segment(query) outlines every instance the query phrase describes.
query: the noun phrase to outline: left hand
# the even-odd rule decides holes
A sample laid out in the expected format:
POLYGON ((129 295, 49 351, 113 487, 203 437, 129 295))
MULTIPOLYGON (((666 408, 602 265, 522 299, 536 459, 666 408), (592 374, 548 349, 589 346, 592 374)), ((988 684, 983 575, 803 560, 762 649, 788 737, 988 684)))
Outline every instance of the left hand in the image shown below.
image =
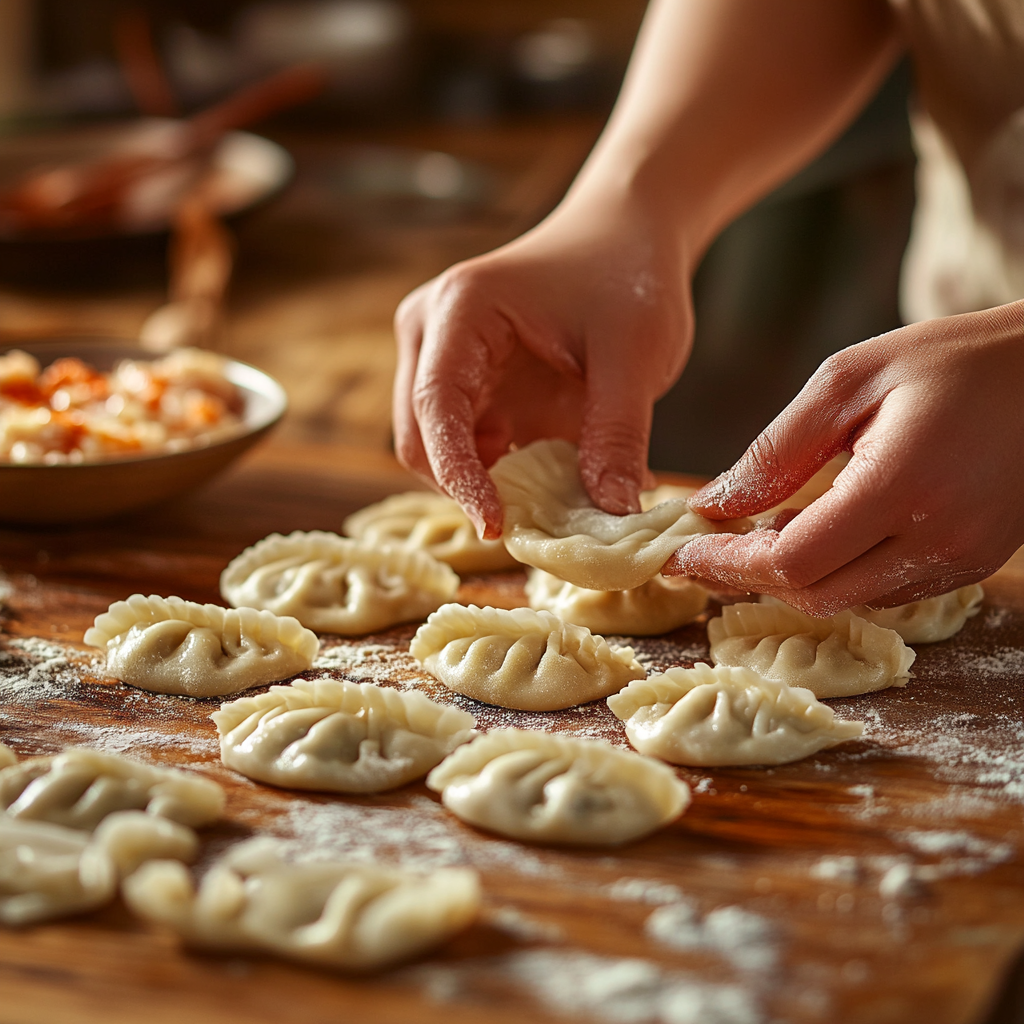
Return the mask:
POLYGON ((758 514, 784 501, 840 450, 852 451, 852 458, 828 492, 792 518, 742 536, 722 534, 700 537, 676 553, 662 571, 694 576, 777 597, 815 616, 828 616, 859 603, 890 606, 944 593, 989 576, 1024 542, 1024 301, 989 310, 915 324, 848 348, 827 359, 797 397, 755 441, 736 465, 689 499, 694 509, 715 520, 758 514))

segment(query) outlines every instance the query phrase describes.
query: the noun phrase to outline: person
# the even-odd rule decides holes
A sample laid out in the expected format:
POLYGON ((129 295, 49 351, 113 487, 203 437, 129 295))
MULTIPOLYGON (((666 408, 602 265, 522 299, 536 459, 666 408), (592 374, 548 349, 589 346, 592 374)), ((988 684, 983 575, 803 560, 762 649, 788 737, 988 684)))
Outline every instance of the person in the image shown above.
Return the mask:
POLYGON ((904 304, 931 317, 831 355, 733 467, 693 496, 692 507, 712 519, 751 516, 780 504, 839 452, 853 453, 832 489, 800 513, 784 512, 767 530, 703 537, 677 552, 664 569, 775 596, 812 614, 826 616, 856 604, 893 605, 948 591, 990 575, 1024 542, 1024 401, 1024 224, 1019 196, 1024 192, 1024 131, 1014 113, 1024 109, 1024 8, 1013 0, 656 0, 646 14, 618 102, 602 135, 562 203, 539 226, 494 252, 458 264, 406 297, 395 315, 399 360, 395 383, 394 419, 397 456, 460 502, 484 537, 501 535, 501 504, 485 468, 512 446, 552 435, 578 441, 582 479, 594 503, 614 515, 634 512, 649 476, 646 459, 653 404, 683 372, 694 326, 689 283, 704 251, 723 226, 817 155, 859 112, 906 49, 914 60, 920 108, 914 116, 921 157, 918 208, 904 275, 904 304))

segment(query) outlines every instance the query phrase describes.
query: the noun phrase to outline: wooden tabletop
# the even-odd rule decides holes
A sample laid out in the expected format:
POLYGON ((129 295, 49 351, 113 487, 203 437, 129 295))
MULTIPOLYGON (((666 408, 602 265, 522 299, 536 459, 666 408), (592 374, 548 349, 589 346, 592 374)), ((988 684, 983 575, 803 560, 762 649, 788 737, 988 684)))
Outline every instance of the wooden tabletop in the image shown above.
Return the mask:
MULTIPOLYGON (((205 833, 201 866, 231 843, 255 833, 281 836, 297 849, 425 867, 467 863, 481 872, 486 896, 480 923, 424 961, 374 977, 354 979, 256 957, 223 957, 184 952, 173 937, 135 922, 121 904, 79 919, 0 934, 0 1024, 83 1022, 397 1022, 649 1021, 670 1024, 846 1024, 975 1024, 988 1018, 1005 972, 1024 941, 1024 754, 1024 560, 1018 558, 987 584, 985 609, 953 641, 921 647, 909 687, 831 703, 840 715, 868 721, 865 739, 778 769, 680 770, 694 789, 694 804, 678 822, 640 843, 604 850, 545 849, 493 838, 456 821, 421 783, 377 797, 350 798, 289 792, 249 782, 219 765, 211 702, 148 694, 107 680, 79 643, 84 629, 109 602, 139 591, 217 601, 217 575, 231 556, 271 530, 337 529, 346 513, 412 482, 390 457, 356 448, 270 443, 208 488, 173 505, 113 523, 74 530, 0 531, 5 601, 0 659, 0 738, 25 756, 80 743, 209 772, 229 789, 227 821, 205 833), (916 877, 899 892, 882 892, 902 871, 916 877)), ((549 715, 506 712, 469 701, 428 682, 406 653, 413 626, 354 641, 325 637, 321 670, 352 679, 424 686, 431 696, 472 709, 482 725, 521 724, 624 742, 621 728, 601 702, 549 715)), ((690 663, 708 654, 704 625, 635 644, 651 667, 690 663)), ((521 573, 466 580, 461 599, 515 606, 523 602, 521 573)))

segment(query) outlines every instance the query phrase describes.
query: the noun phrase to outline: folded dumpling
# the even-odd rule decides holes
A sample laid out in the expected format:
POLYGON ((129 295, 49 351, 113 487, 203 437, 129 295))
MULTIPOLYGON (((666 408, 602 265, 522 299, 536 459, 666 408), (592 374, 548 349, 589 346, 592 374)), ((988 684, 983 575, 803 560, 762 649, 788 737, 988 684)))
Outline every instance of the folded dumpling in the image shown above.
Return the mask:
POLYGON ((185 601, 180 598, 137 595, 113 604, 84 635, 84 643, 106 650, 108 672, 125 683, 155 692, 201 697, 226 695, 258 685, 281 681, 311 667, 319 650, 319 639, 295 619, 247 607, 235 610, 185 601))
POLYGON ((382 866, 321 861, 294 864, 284 860, 275 841, 262 838, 244 842, 227 853, 204 875, 197 891, 188 869, 172 860, 149 863, 125 881, 122 892, 129 907, 142 918, 170 927, 192 945, 213 949, 266 951, 295 960, 360 972, 385 967, 421 954, 451 938, 474 921, 482 898, 477 873, 466 868, 446 868, 423 875, 382 866))
POLYGON ((503 729, 491 732, 458 749, 429 774, 426 785, 441 793, 443 804, 465 822, 515 839, 545 843, 615 845, 635 840, 676 819, 690 802, 689 788, 665 764, 616 748, 602 740, 575 739, 538 731, 503 729))
POLYGON ((46 821, 76 829, 91 830, 112 812, 137 809, 195 827, 212 823, 222 815, 226 799, 223 789, 216 782, 195 773, 146 765, 120 756, 83 748, 71 748, 58 755, 30 758, 0 771, 0 809, 15 818, 46 821))
POLYGON ((637 587, 655 575, 675 551, 699 535, 720 532, 747 532, 749 520, 711 521, 692 511, 684 498, 672 498, 644 512, 621 516, 611 515, 593 506, 580 478, 577 447, 562 439, 535 442, 500 459, 490 471, 504 506, 503 540, 515 559, 544 570, 578 586, 598 590, 626 590, 637 587))
POLYGON ((930 643, 947 639, 958 633, 968 619, 978 614, 985 594, 980 584, 972 584, 942 595, 894 607, 882 609, 872 609, 864 605, 851 609, 859 616, 880 626, 898 632, 906 643, 930 643))
POLYGON ((883 628, 847 611, 826 619, 814 618, 780 602, 764 603, 741 603, 723 607, 722 616, 707 623, 711 657, 716 664, 749 668, 768 679, 810 689, 818 698, 850 696, 893 686, 906 686, 915 654, 894 631, 883 628))
POLYGON ((647 511, 666 501, 678 499, 687 500, 699 489, 695 486, 675 484, 660 484, 650 490, 641 491, 639 498, 642 511, 647 511))
POLYGON ((632 683, 606 702, 615 715, 624 722, 628 739, 639 752, 674 763, 693 766, 777 765, 791 762, 862 734, 864 722, 836 720, 832 709, 818 701, 810 690, 767 679, 748 669, 698 664, 691 669, 675 668, 632 683))
POLYGON ((550 611, 563 620, 586 628, 595 633, 640 636, 651 636, 668 632, 693 621, 706 608, 708 592, 697 583, 684 577, 666 577, 659 574, 638 587, 621 591, 599 591, 578 587, 539 569, 531 569, 525 591, 533 609, 550 611))
POLYGON ((42 821, 23 820, 0 812, 0 925, 15 927, 89 911, 109 903, 115 895, 118 879, 134 871, 141 863, 152 857, 194 860, 199 844, 192 830, 163 818, 136 811, 124 811, 109 815, 93 834, 42 821))
POLYGON ((17 762, 17 757, 13 751, 4 744, 0 743, 0 769, 13 765, 17 762))
POLYGON ((266 609, 277 614, 293 616, 312 630, 357 636, 383 629, 399 623, 421 619, 447 601, 454 599, 460 580, 452 569, 424 552, 400 547, 380 547, 321 531, 295 532, 287 536, 273 534, 247 549, 227 566, 220 579, 221 594, 232 605, 266 609))
POLYGON ((394 495, 349 516, 343 523, 345 534, 372 546, 388 545, 405 547, 425 551, 436 559, 446 563, 459 573, 482 573, 514 568, 519 566, 500 540, 483 540, 478 537, 475 528, 459 504, 448 496, 426 491, 414 491, 394 495))
POLYGON ((522 710, 541 711, 561 709, 605 697, 645 673, 630 647, 614 648, 584 627, 566 623, 550 612, 521 608, 512 610, 448 604, 431 615, 410 643, 410 652, 424 668, 455 692, 498 706, 522 710))
POLYGON ((221 737, 222 763, 250 778, 287 788, 363 793, 393 789, 423 776, 454 749, 474 736, 475 719, 467 712, 437 704, 418 691, 403 692, 389 688, 325 678, 272 687, 268 693, 227 703, 212 715, 221 737))

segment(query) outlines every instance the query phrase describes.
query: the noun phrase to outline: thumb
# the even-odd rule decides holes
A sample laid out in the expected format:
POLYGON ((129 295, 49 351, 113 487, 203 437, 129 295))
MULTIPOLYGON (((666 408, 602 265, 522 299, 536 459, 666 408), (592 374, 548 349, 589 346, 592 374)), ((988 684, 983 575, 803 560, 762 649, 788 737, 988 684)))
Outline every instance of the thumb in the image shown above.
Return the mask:
POLYGON ((829 461, 842 451, 849 450, 854 433, 875 410, 874 405, 846 400, 826 373, 827 362, 812 378, 796 398, 754 441, 734 466, 695 493, 689 500, 694 510, 712 519, 738 518, 763 512, 783 502, 792 495, 829 461))
POLYGON ((621 515, 640 511, 639 493, 649 478, 647 459, 652 417, 653 402, 638 388, 629 386, 628 376, 616 373, 616 366, 588 372, 586 400, 580 434, 579 461, 582 482, 594 503, 606 512, 621 515))

